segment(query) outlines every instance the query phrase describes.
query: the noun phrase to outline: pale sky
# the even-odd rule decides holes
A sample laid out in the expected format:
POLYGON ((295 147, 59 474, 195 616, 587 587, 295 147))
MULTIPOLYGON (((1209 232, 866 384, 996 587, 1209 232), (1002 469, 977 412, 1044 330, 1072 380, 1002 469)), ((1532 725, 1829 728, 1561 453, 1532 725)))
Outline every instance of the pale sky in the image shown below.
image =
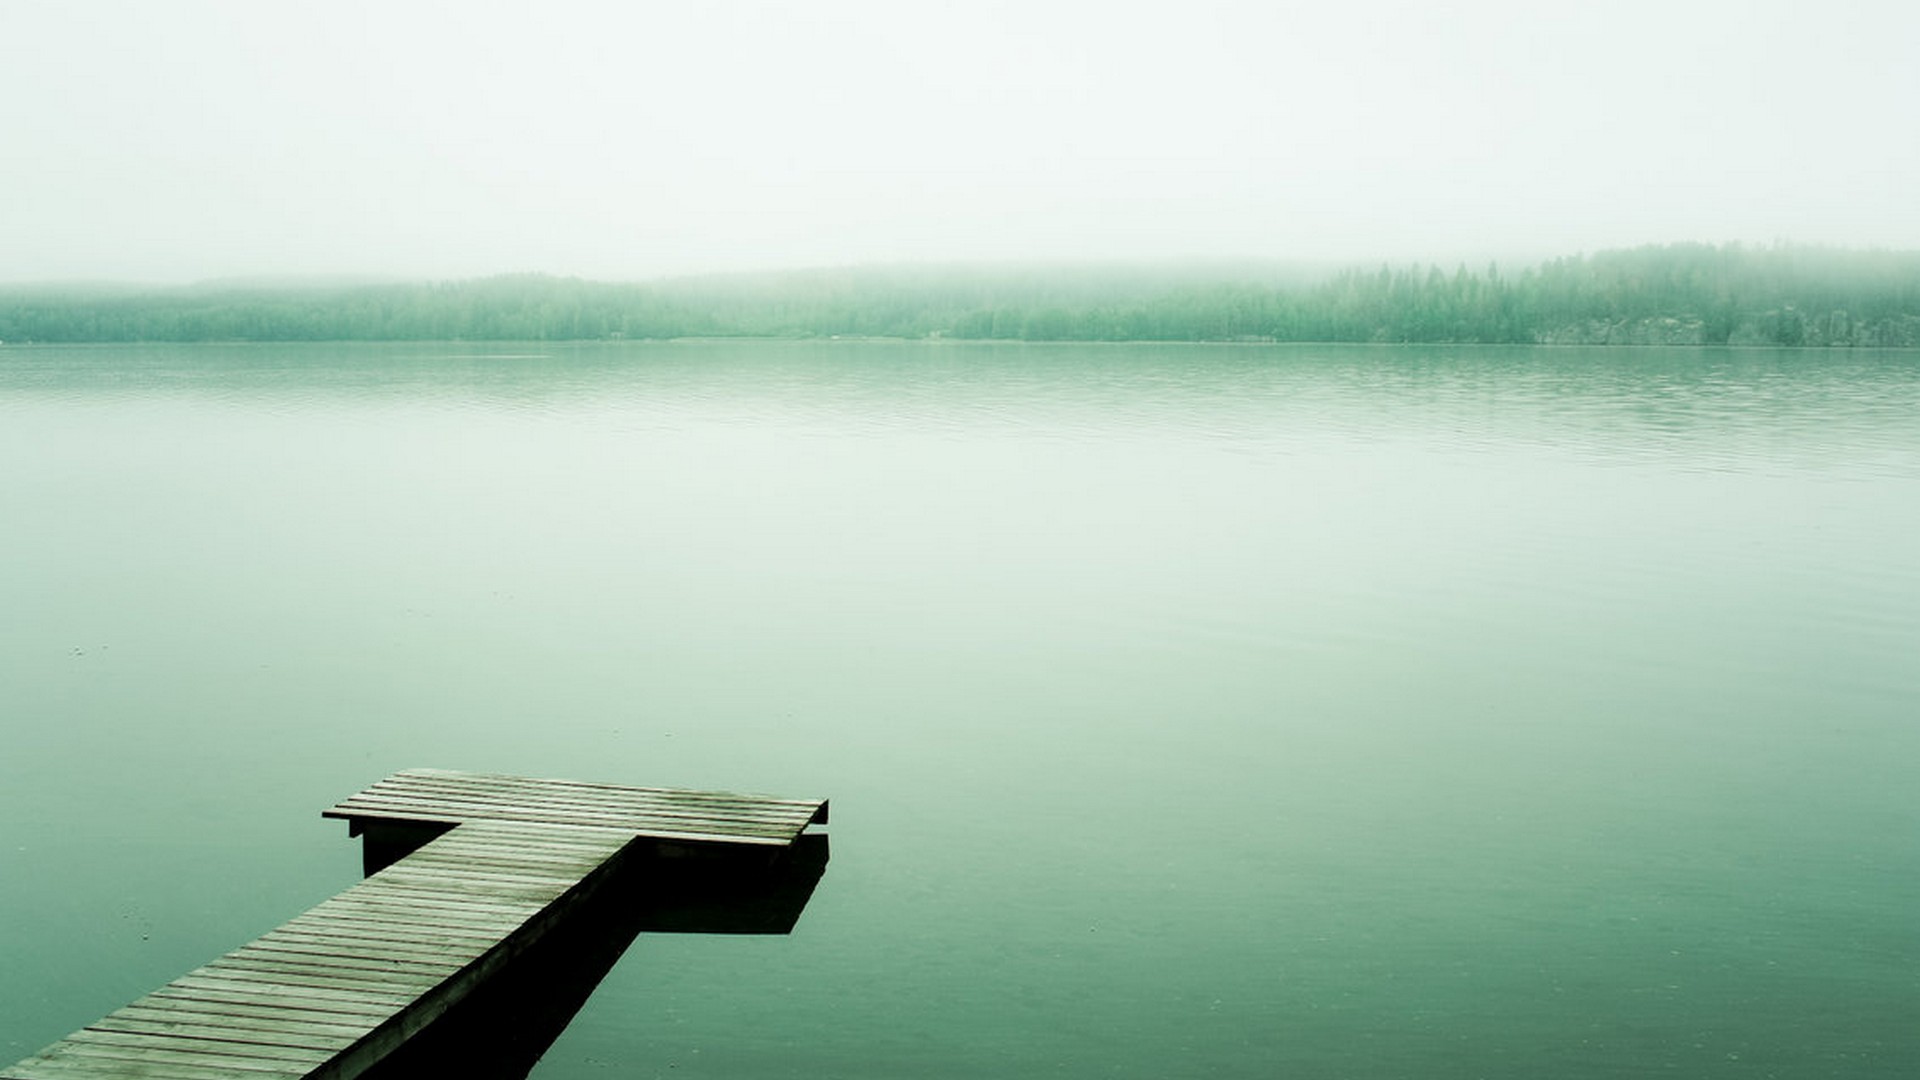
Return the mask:
POLYGON ((1680 239, 1920 248, 1920 4, 1912 0, 1509 2, 1219 2, 812 0, 808 3, 344 0, 296 4, 274 0, 0 0, 0 281, 89 278, 170 282, 229 276, 342 274, 440 278, 527 271, 621 279, 705 271, 904 261, 1248 258, 1325 261, 1521 259, 1680 239))

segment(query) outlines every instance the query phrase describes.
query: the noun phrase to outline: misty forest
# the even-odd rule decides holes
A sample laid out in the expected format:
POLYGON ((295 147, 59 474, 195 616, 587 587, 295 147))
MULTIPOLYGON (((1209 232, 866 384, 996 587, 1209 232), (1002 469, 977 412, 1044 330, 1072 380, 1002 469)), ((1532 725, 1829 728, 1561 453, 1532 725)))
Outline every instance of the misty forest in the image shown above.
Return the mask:
POLYGON ((1847 346, 1920 346, 1920 253, 1802 247, 1681 244, 1567 257, 1524 268, 1411 266, 1313 271, 1279 264, 1167 266, 917 266, 729 274, 624 284, 526 274, 447 282, 307 283, 224 281, 181 287, 18 285, 0 288, 0 342, 121 342, 661 339, 691 337, 854 337, 1045 341, 1228 341, 1847 346))

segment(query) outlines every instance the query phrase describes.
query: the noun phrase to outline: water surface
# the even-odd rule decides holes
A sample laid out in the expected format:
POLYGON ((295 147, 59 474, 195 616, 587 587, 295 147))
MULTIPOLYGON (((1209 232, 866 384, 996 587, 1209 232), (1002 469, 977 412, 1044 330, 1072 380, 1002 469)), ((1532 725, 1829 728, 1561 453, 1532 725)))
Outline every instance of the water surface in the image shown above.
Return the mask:
POLYGON ((394 768, 421 765, 832 797, 834 862, 792 938, 642 937, 535 1073, 537 1077, 1095 1076, 1516 1077, 1910 1077, 1920 1065, 1920 663, 1920 355, 1864 352, 706 343, 579 346, 399 345, 0 349, 0 1058, 23 1055, 286 919, 354 880, 358 852, 319 809, 394 768))

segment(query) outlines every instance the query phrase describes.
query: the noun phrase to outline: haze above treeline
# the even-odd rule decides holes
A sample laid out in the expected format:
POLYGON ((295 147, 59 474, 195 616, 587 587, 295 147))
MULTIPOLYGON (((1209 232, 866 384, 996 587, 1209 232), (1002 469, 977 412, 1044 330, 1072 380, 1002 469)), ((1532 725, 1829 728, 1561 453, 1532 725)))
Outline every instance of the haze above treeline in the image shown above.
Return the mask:
POLYGON ((208 279, 374 275, 393 281, 460 281, 526 271, 609 282, 817 267, 1284 259, 1339 266, 1422 263, 1517 268, 1572 254, 1680 241, 1920 250, 1920 140, 1911 136, 1920 87, 1920 4, 1890 0, 1698 0, 1547 6, 1525 0, 1185 0, 1177 4, 1044 0, 631 3, 555 0, 537 5, 384 0, 282 5, 245 0, 68 0, 0 4, 0 147, 0 283, 103 279, 179 284, 208 279))
POLYGON ((1328 270, 1278 264, 911 265, 704 276, 625 284, 525 274, 439 282, 256 284, 229 282, 154 288, 104 284, 0 287, 0 341, 14 343, 396 340, 619 340, 726 337, 1059 341, 1245 341, 1872 346, 1920 347, 1920 252, 1861 251, 1789 246, 1667 245, 1567 257, 1527 267, 1402 265, 1328 270))

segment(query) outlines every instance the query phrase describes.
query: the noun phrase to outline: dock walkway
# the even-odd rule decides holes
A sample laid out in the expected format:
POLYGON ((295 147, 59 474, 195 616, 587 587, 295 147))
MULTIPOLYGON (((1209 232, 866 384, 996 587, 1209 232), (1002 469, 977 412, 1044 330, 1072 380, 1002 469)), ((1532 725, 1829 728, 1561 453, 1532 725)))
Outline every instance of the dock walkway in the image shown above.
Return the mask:
POLYGON ((826 821, 827 802, 411 769, 387 778, 324 812, 367 838, 370 876, 291 921, 1 1071, 0 1080, 262 1080, 277 1077, 349 1080, 370 1068, 468 995, 586 900, 627 852, 659 844, 787 849, 811 823, 826 821))

